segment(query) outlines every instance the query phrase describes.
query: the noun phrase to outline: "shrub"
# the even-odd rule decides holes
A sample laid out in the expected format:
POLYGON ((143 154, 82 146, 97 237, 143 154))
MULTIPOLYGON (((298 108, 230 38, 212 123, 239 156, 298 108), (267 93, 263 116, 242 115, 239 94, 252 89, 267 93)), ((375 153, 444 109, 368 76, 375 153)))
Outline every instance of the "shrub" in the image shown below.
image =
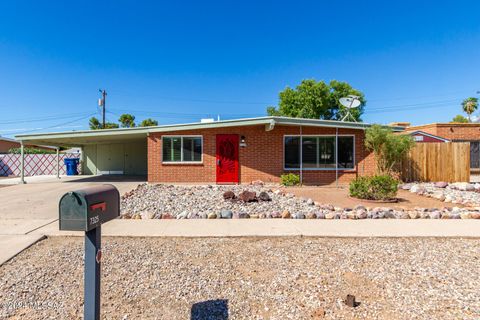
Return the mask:
POLYGON ((374 200, 387 200, 394 199, 396 196, 398 188, 398 180, 388 175, 375 175, 377 176, 365 177, 359 177, 353 180, 350 184, 349 190, 350 196, 361 199, 374 200))
POLYGON ((379 125, 374 125, 366 130, 365 139, 365 145, 367 149, 374 152, 377 166, 377 175, 383 175, 390 174, 397 169, 398 165, 404 157, 405 157, 415 144, 412 137, 409 135, 394 134, 391 129, 383 127, 379 125))
POLYGON ((291 173, 287 174, 285 174, 281 175, 281 184, 283 184, 285 186, 294 186, 299 184, 300 183, 300 179, 299 175, 291 173))

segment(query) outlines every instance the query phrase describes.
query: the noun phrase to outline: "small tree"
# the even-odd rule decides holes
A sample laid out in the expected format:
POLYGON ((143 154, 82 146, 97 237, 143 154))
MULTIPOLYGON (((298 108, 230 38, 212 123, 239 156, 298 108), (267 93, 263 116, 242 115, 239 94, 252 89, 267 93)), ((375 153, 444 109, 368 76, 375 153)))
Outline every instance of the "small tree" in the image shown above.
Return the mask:
POLYGON ((478 98, 474 97, 470 97, 462 101, 462 107, 464 112, 467 113, 468 119, 470 123, 471 121, 471 114, 473 114, 478 108, 478 98))
POLYGON ((150 118, 144 120, 140 123, 140 127, 156 126, 158 125, 158 121, 154 120, 150 118))
POLYGON ((467 123, 470 121, 467 118, 462 115, 457 115, 452 119, 451 123, 467 123))
POLYGON ((377 174, 382 175, 387 175, 392 173, 397 165, 407 154, 415 144, 411 136, 407 135, 397 135, 393 133, 391 129, 383 127, 379 125, 374 125, 366 130, 365 143, 367 149, 374 152, 377 166, 377 174))
POLYGON ((89 121, 89 126, 91 130, 95 130, 102 129, 102 126, 100 122, 96 117, 91 117, 89 121))
POLYGON ((122 128, 128 128, 135 127, 135 121, 134 123, 135 118, 136 117, 130 114, 122 114, 119 119, 119 121, 121 125, 122 128))

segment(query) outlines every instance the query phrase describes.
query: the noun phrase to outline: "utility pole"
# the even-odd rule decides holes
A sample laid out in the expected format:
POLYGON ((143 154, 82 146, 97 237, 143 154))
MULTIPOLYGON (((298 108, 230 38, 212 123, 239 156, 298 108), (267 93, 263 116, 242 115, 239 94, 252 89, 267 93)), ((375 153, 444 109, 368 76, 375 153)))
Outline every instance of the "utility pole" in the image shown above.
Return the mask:
POLYGON ((102 128, 105 129, 105 110, 106 112, 105 103, 107 94, 106 90, 99 89, 99 91, 102 95, 102 97, 103 98, 99 99, 99 106, 102 107, 102 128))

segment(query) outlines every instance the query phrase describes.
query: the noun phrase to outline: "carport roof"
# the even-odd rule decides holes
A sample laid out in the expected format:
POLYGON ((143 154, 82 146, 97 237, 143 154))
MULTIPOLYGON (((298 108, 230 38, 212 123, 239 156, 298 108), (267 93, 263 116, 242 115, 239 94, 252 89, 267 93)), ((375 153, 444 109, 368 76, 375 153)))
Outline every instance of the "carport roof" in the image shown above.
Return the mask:
MULTIPOLYGON (((208 122, 202 122, 145 127, 92 130, 61 132, 30 134, 17 135, 16 139, 25 143, 39 143, 60 146, 78 146, 92 144, 122 142, 128 140, 140 140, 146 138, 149 133, 158 132, 166 132, 190 130, 242 126, 261 125, 265 125, 267 131, 273 129, 275 125, 298 126, 329 127, 356 129, 370 128, 371 124, 352 122, 296 118, 267 116, 265 117, 249 118, 208 122)), ((404 127, 389 127, 396 131, 403 131, 404 127)))

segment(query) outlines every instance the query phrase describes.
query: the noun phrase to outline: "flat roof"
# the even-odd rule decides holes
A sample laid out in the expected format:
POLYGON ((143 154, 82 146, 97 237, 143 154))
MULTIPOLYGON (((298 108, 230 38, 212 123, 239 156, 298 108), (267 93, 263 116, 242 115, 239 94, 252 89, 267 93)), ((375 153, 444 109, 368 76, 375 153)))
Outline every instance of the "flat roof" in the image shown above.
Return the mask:
MULTIPOLYGON (((16 139, 25 143, 38 143, 63 146, 75 146, 99 143, 111 143, 121 141, 136 140, 146 138, 149 133, 179 131, 216 128, 244 126, 263 125, 269 126, 273 129, 275 125, 292 126, 329 127, 355 129, 364 129, 373 125, 371 124, 356 122, 345 122, 333 120, 324 120, 297 118, 269 116, 263 117, 249 118, 208 122, 201 122, 165 125, 146 127, 124 128, 60 132, 27 134, 23 134, 15 136, 16 139)), ((384 126, 390 128, 395 131, 404 131, 405 127, 398 127, 384 126)))
POLYGON ((405 130, 409 131, 414 130, 419 130, 423 128, 438 127, 480 127, 480 123, 466 123, 453 122, 449 123, 431 123, 422 125, 410 126, 405 128, 405 130))

